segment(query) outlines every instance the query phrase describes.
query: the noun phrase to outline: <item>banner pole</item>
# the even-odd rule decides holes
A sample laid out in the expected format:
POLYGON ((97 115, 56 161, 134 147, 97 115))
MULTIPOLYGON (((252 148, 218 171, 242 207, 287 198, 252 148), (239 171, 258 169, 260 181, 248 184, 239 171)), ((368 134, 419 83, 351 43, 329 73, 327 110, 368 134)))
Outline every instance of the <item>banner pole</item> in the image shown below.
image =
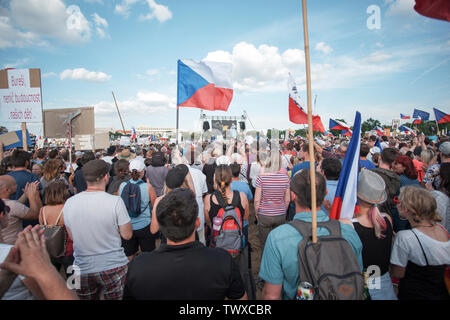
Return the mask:
POLYGON ((23 146, 23 150, 28 151, 27 135, 27 131, 26 122, 22 122, 21 126, 22 132, 22 138, 23 146))
POLYGON ((312 121, 312 110, 311 87, 310 61, 307 16, 306 0, 302 0, 303 22, 304 36, 305 58, 306 71, 307 89, 307 98, 308 120, 308 138, 309 144, 310 164, 311 198, 312 220, 312 239, 313 243, 317 243, 317 223, 316 200, 316 185, 315 180, 316 180, 314 148, 313 130, 312 121))

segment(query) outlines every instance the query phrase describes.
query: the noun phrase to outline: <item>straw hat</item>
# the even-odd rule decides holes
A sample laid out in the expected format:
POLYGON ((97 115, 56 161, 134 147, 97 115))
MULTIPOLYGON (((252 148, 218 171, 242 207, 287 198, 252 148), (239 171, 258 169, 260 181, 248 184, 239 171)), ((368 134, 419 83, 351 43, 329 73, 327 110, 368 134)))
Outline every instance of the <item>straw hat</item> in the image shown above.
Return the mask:
POLYGON ((118 159, 122 159, 129 160, 135 158, 135 154, 133 153, 128 149, 124 149, 117 157, 118 159))
POLYGON ((386 187, 384 179, 376 173, 365 169, 360 172, 358 179, 357 197, 365 202, 372 204, 381 204, 387 200, 387 194, 385 190, 386 187))

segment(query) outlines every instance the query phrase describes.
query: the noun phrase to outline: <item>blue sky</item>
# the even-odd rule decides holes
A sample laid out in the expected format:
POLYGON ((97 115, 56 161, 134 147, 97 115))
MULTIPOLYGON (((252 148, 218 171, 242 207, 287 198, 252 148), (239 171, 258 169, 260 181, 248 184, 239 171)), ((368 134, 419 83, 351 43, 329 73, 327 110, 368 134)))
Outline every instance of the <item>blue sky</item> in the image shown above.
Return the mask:
MULTIPOLYGON (((176 105, 176 68, 178 59, 229 61, 233 63, 234 97, 228 112, 207 112, 207 115, 227 115, 240 116, 245 109, 257 129, 277 128, 282 129, 302 127, 289 122, 287 79, 289 71, 295 76, 302 99, 306 102, 304 50, 300 0, 261 1, 254 0, 80 0, 12 0, 0 2, 0 68, 41 68, 44 109, 95 106, 96 128, 121 127, 111 92, 115 93, 127 129, 143 125, 154 127, 175 127, 176 105)), ((387 125, 402 112, 410 115, 415 107, 432 113, 433 106, 450 114, 450 23, 423 17, 413 10, 414 0, 326 0, 314 1, 308 0, 309 35, 312 75, 312 99, 317 95, 315 110, 327 129, 329 118, 342 118, 352 124, 355 110, 361 111, 363 120, 373 117, 387 125), (371 15, 367 10, 372 4, 380 8, 380 29, 369 30, 366 24, 371 15)), ((197 129, 200 109, 182 108, 180 112, 180 128, 187 130, 197 129)), ((32 133, 42 134, 42 125, 29 124, 32 133)), ((7 124, 0 122, 10 129, 18 129, 21 124, 7 124)))

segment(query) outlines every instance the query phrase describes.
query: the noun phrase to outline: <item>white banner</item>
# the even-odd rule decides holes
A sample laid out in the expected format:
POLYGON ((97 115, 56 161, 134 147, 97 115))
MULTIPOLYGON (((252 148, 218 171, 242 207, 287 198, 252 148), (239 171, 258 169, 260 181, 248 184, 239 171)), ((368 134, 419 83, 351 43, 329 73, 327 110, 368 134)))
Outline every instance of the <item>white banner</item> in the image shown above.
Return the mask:
POLYGON ((8 84, 8 89, 0 89, 0 102, 1 118, 3 122, 42 122, 42 110, 41 89, 38 87, 30 87, 30 69, 13 69, 11 70, 7 70, 8 84))

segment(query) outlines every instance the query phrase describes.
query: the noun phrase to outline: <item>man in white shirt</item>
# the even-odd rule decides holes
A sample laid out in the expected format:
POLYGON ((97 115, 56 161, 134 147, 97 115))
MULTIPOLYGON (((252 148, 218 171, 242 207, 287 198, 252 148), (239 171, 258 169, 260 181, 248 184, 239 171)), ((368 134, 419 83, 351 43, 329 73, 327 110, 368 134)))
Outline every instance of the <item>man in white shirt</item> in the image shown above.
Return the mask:
POLYGON ((195 190, 197 205, 198 203, 198 216, 201 221, 200 225, 197 230, 198 235, 199 237, 199 241, 206 245, 205 235, 204 228, 204 208, 203 197, 208 193, 208 189, 206 181, 206 175, 202 173, 199 169, 189 167, 189 171, 192 177, 193 182, 195 190))
POLYGON ((75 264, 80 269, 81 277, 81 288, 76 291, 80 299, 89 300, 99 300, 102 288, 105 300, 118 300, 122 299, 128 260, 124 252, 121 239, 129 240, 132 236, 132 228, 127 210, 123 201, 120 197, 105 193, 105 187, 109 180, 108 165, 104 160, 92 160, 83 166, 83 176, 87 183, 87 190, 68 199, 65 204, 63 210, 64 219, 69 235, 73 239, 75 264))

